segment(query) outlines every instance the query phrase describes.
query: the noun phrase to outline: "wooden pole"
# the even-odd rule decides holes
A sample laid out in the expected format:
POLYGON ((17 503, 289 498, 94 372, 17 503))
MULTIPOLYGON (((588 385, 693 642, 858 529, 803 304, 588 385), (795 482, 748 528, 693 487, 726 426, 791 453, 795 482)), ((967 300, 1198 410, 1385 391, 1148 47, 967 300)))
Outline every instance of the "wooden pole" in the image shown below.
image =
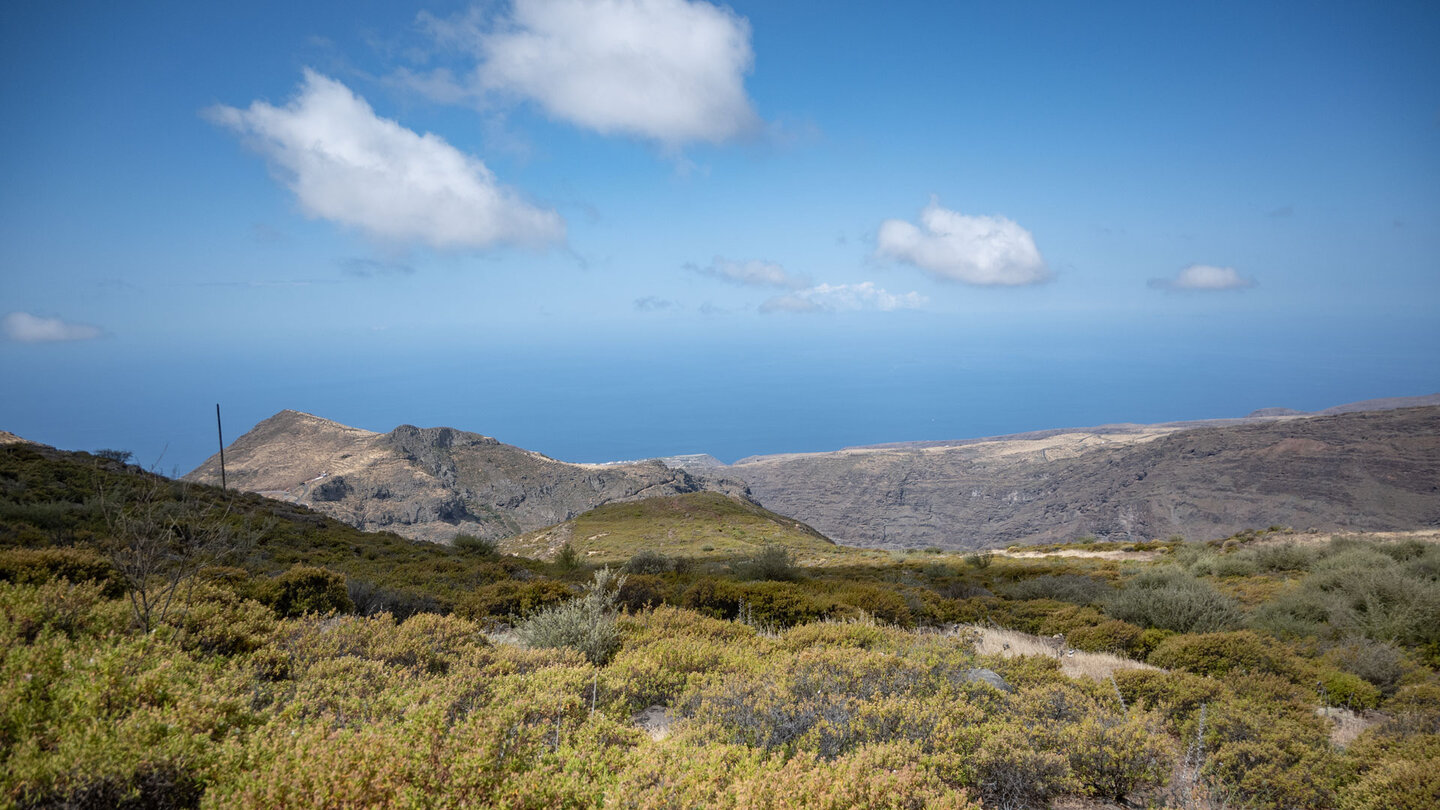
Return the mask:
POLYGON ((222 483, 222 489, 226 489, 226 478, 224 452, 223 432, 221 424, 221 415, 219 402, 216 405, 217 429, 217 437, 219 441, 220 468, 222 483))

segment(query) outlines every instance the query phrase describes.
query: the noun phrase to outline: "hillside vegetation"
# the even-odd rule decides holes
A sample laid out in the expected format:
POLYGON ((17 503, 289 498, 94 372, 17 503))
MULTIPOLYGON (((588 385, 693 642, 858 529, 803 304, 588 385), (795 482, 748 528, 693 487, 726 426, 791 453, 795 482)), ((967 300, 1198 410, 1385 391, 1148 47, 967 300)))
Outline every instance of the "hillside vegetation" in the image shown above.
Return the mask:
MULTIPOLYGON (((546 563, 506 556, 479 538, 444 547, 358 531, 300 507, 151 476, 113 461, 15 444, 0 449, 0 804, 28 807, 1013 807, 1120 801, 1159 807, 1421 808, 1434 806, 1440 787, 1440 546, 1423 538, 1298 537, 1281 530, 1242 533, 1219 543, 1145 543, 1154 560, 851 552, 816 564, 796 564, 822 547, 789 549, 760 532, 734 555, 692 559, 681 548, 633 548, 622 566, 598 569, 573 552, 546 563), (1067 668, 1073 650, 1099 652, 1139 666, 1067 668)), ((658 501, 596 518, 642 539, 706 516, 694 502, 658 501)), ((717 500, 715 518, 732 530, 741 517, 717 500)), ((619 534, 603 553, 620 562, 619 534)))
POLYGON ((648 549, 668 555, 678 555, 693 559, 726 559, 756 554, 765 544, 782 544, 805 562, 843 558, 856 552, 838 545, 806 525, 770 511, 753 502, 715 492, 700 492, 603 505, 556 526, 499 541, 499 546, 509 554, 550 560, 567 543, 586 561, 600 564, 625 562, 638 549, 648 549))

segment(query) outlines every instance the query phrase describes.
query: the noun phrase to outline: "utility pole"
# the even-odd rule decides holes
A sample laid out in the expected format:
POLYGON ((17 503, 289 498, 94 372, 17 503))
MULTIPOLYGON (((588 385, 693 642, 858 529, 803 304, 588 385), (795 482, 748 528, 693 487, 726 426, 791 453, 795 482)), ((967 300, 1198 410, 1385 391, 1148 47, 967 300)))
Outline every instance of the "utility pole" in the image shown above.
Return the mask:
POLYGON ((219 441, 220 468, 222 483, 222 489, 226 489, 226 479, 224 453, 223 431, 221 424, 221 414, 219 402, 216 406, 217 430, 217 437, 219 441))

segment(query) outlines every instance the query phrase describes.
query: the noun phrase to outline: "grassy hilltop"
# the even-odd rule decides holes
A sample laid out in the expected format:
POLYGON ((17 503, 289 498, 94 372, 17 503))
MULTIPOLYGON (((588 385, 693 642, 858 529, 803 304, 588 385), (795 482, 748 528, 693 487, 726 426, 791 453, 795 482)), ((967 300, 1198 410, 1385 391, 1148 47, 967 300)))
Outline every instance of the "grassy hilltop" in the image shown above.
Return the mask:
POLYGON ((359 531, 297 505, 160 478, 112 460, 13 443, 0 448, 0 806, 35 807, 1046 807, 1264 807, 1417 808, 1434 806, 1440 789, 1440 543, 1431 535, 1301 535, 1282 529, 1242 532, 1222 542, 1070 543, 1009 553, 879 553, 837 548, 806 526, 719 494, 699 493, 602 507, 556 527, 494 544, 475 538, 444 547, 359 531))

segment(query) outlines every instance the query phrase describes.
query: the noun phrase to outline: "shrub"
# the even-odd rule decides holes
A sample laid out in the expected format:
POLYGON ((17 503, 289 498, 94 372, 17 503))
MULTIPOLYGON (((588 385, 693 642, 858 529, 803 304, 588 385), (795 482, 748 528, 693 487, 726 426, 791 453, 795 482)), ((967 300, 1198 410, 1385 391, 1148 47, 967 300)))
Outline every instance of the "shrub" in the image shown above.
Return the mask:
POLYGON ((344 575, 321 568, 301 565, 297 565, 273 579, 266 589, 266 601, 281 617, 292 618, 309 613, 352 613, 356 608, 349 595, 344 575))
POLYGON ((452 545, 456 550, 469 555, 480 557, 490 557, 497 556, 499 552, 497 543, 493 540, 462 533, 455 536, 452 545))
POLYGON ((1359 676, 1380 689, 1383 694, 1387 696, 1394 693, 1409 667, 1404 655, 1396 645, 1363 637, 1351 637, 1338 643, 1325 652, 1324 660, 1344 671, 1359 676))
POLYGON ((1381 694, 1379 689, 1358 676, 1348 673, 1329 670, 1321 672, 1319 681, 1320 697, 1323 703, 1328 706, 1341 706, 1356 710, 1374 709, 1379 705, 1381 694))
POLYGON ((992 564, 995 554, 993 550, 986 549, 974 552, 965 556, 964 559, 967 565, 978 570, 982 570, 988 568, 992 564))
POLYGON ((735 566, 736 573, 748 579, 786 581, 798 578, 799 573, 790 550, 782 544, 766 543, 754 558, 735 566))
POLYGON ((94 553, 77 549, 60 548, 0 550, 0 582, 12 582, 18 584, 39 584, 59 579, 75 583, 94 582, 100 585, 103 595, 112 599, 124 595, 124 582, 109 560, 94 553))
POLYGON ((1125 587, 1108 601, 1105 610, 1112 617, 1144 626, 1171 630, 1182 633, 1204 633, 1232 629, 1241 623, 1243 614, 1236 600, 1217 591, 1211 586, 1174 567, 1143 571, 1126 583, 1125 587))
POLYGON ((1109 620, 1093 626, 1077 628, 1069 632, 1066 637, 1069 644, 1078 649, 1099 652, 1139 652, 1141 638, 1146 631, 1136 625, 1117 620, 1109 620))
POLYGON ((623 567, 624 573, 633 574, 660 575, 675 571, 675 561, 663 553, 650 549, 643 549, 633 554, 623 567))
POLYGON ((1174 752, 1169 740, 1160 729, 1157 718, 1141 715, 1122 715, 1093 712, 1066 730, 1066 751, 1072 773, 1088 793, 1121 802, 1140 786, 1161 784, 1166 780, 1174 763, 1174 752))
POLYGON ((991 724, 986 728, 984 739, 975 753, 973 762, 985 807, 1010 808, 1048 807, 1051 798, 1072 789, 1075 783, 1070 773, 1066 757, 1058 753, 1038 749, 1024 732, 1010 724, 991 724))
POLYGON ((597 571, 584 596, 543 610, 521 624, 517 629, 519 637, 531 648, 569 648, 580 652, 594 665, 603 666, 620 647, 621 639, 616 620, 617 591, 624 586, 626 577, 614 574, 606 568, 597 571))
POLYGON ((914 618, 912 612, 905 598, 893 590, 867 585, 852 585, 834 595, 837 600, 884 622, 905 626, 912 625, 914 618))
POLYGON ((1050 599, 1080 605, 1098 604, 1111 590, 1104 582, 1094 577, 1069 574, 1061 575, 1045 575, 1017 582, 1003 589, 1009 598, 1021 600, 1050 599))
POLYGON ((570 542, 566 542, 561 547, 554 560, 557 567, 563 572, 573 571, 579 567, 580 563, 579 557, 573 546, 570 542))
POLYGON ((819 602, 806 590, 792 583, 782 582, 764 582, 746 585, 740 591, 740 601, 739 612, 743 612, 745 621, 765 626, 785 628, 822 618, 828 611, 831 605, 819 602))
POLYGON ((542 579, 529 581, 505 580, 476 588, 458 602, 455 609, 458 614, 472 620, 490 618, 511 620, 524 618, 538 611, 562 604, 575 596, 568 587, 559 581, 542 579))
POLYGON ((365 580, 347 579, 346 586, 358 615, 371 616, 388 613, 401 620, 420 613, 440 613, 445 611, 445 606, 435 598, 426 594, 381 587, 365 580))
POLYGON ((1272 572, 1307 571, 1314 565, 1318 555, 1314 550, 1286 542, 1281 544, 1261 546, 1254 550, 1254 556, 1257 568, 1261 571, 1272 572))
POLYGON ((1238 672, 1271 673, 1293 680, 1302 676, 1303 666, 1273 639, 1266 639, 1250 631, 1238 631, 1191 635, 1176 635, 1163 640, 1149 656, 1149 663, 1167 669, 1176 669, 1216 677, 1238 672))
POLYGON ((273 636, 277 625, 275 613, 264 605, 213 585, 201 584, 189 592, 182 609, 169 620, 182 630, 181 641, 184 647, 214 654, 228 656, 257 650, 273 636))
POLYGON ((637 612, 663 604, 667 599, 669 589, 665 580, 659 576, 647 574, 631 574, 626 576, 624 584, 617 590, 617 603, 626 610, 637 612))
POLYGON ((685 590, 680 600, 683 607, 717 618, 728 618, 736 615, 743 596, 739 588, 729 582, 706 577, 698 580, 685 590))
POLYGON ((1343 810, 1432 810, 1440 801, 1440 771, 1433 760, 1407 760, 1383 761, 1356 782, 1343 789, 1339 797, 1339 807, 1343 810))
POLYGON ((1419 646, 1440 645, 1440 623, 1432 618, 1440 613, 1440 582, 1412 575, 1411 570, 1372 548, 1354 547, 1325 559, 1298 585, 1256 611, 1255 625, 1280 634, 1300 636, 1358 636, 1419 646))

